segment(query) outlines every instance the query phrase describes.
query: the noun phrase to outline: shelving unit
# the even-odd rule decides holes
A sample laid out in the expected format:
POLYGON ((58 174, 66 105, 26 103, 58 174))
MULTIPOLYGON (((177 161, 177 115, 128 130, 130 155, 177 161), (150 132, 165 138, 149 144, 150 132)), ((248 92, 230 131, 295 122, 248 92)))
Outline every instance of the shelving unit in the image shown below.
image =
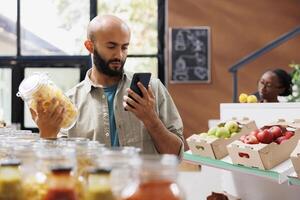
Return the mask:
MULTIPOLYGON (((292 121, 299 118, 300 107, 300 103, 255 103, 251 104, 229 103, 220 103, 220 119, 224 121, 233 117, 240 118, 246 117, 250 119, 255 119, 256 125, 260 127, 268 123, 281 119, 292 121)), ((230 158, 227 157, 221 161, 215 161, 215 164, 220 165, 224 161, 227 165, 227 170, 233 170, 255 175, 269 178, 278 182, 278 183, 282 183, 286 181, 291 185, 300 185, 300 180, 296 178, 296 174, 291 176, 294 172, 293 166, 290 159, 284 162, 274 168, 270 170, 263 170, 241 166, 236 165, 232 165, 230 158)), ((208 165, 211 162, 204 158, 200 158, 197 156, 193 155, 189 152, 185 152, 185 157, 189 160, 193 160, 198 161, 205 160, 208 165)), ((205 162, 201 163, 205 165, 205 162)))
MULTIPOLYGON (((200 174, 205 174, 208 178, 202 180, 205 184, 209 178, 220 182, 220 189, 240 198, 244 200, 270 200, 268 199, 277 200, 285 199, 294 200, 299 200, 300 192, 300 181, 294 177, 289 175, 294 174, 294 169, 291 160, 287 160, 273 168, 269 170, 263 170, 256 168, 232 164, 231 158, 228 156, 221 160, 217 160, 192 154, 190 151, 184 153, 183 159, 187 162, 193 163, 198 165, 201 164, 204 168, 208 168, 214 172, 210 173, 207 171, 199 171, 200 174)), ((292 121, 299 118, 300 108, 300 103, 255 103, 251 104, 231 103, 222 103, 220 106, 220 121, 225 121, 234 118, 241 119, 246 118, 255 120, 257 127, 276 121, 279 119, 284 119, 287 121, 292 121)))
POLYGON ((231 160, 228 156, 221 160, 217 160, 192 154, 191 151, 186 151, 183 158, 186 162, 189 162, 194 164, 198 164, 205 165, 230 171, 235 171, 244 173, 261 177, 266 178, 267 178, 280 184, 284 183, 285 182, 289 179, 288 176, 289 175, 293 172, 293 168, 292 164, 290 160, 288 160, 269 170, 262 170, 257 168, 247 167, 245 166, 232 164, 231 160))
POLYGON ((295 172, 293 173, 292 174, 288 176, 288 184, 291 185, 300 186, 300 179, 298 178, 297 177, 296 173, 295 172))
POLYGON ((247 103, 220 103, 220 120, 223 121, 230 119, 233 117, 240 118, 247 117, 247 118, 255 120, 257 126, 260 127, 268 123, 276 121, 279 119, 284 119, 290 121, 300 118, 299 114, 300 112, 300 103, 247 103))

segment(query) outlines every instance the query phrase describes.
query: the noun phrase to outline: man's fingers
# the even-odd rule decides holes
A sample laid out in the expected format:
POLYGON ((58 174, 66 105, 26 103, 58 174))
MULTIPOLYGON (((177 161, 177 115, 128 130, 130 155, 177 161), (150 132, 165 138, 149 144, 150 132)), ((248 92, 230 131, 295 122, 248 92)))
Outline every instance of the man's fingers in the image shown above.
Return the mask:
POLYGON ((30 109, 31 115, 33 120, 36 121, 37 115, 35 111, 31 108, 30 109))
POLYGON ((49 115, 52 117, 56 116, 61 107, 63 107, 58 101, 54 101, 56 102, 53 102, 53 105, 51 109, 48 109, 49 115))
POLYGON ((43 113, 44 111, 43 107, 42 102, 43 101, 39 100, 35 103, 37 103, 37 114, 43 113))
POLYGON ((141 82, 138 82, 137 84, 142 93, 144 98, 146 98, 144 97, 148 98, 148 94, 147 90, 141 82))
POLYGON ((125 110, 128 111, 129 106, 127 104, 124 100, 123 103, 122 103, 125 110))
POLYGON ((57 101, 55 97, 51 99, 51 101, 54 105, 57 101))
POLYGON ((141 97, 129 88, 127 89, 128 95, 129 96, 131 96, 129 97, 133 99, 138 102, 139 102, 143 99, 141 97))
POLYGON ((138 103, 133 99, 131 97, 125 96, 124 95, 123 99, 128 105, 135 108, 136 107, 138 103))
POLYGON ((126 111, 130 111, 133 112, 134 108, 129 105, 126 101, 123 101, 123 106, 126 111))
POLYGON ((60 126, 61 126, 63 119, 63 117, 61 116, 59 116, 55 119, 55 123, 60 126))
POLYGON ((57 106, 52 115, 52 117, 54 121, 61 121, 61 120, 63 117, 65 109, 64 108, 62 105, 58 105, 60 106, 57 106))

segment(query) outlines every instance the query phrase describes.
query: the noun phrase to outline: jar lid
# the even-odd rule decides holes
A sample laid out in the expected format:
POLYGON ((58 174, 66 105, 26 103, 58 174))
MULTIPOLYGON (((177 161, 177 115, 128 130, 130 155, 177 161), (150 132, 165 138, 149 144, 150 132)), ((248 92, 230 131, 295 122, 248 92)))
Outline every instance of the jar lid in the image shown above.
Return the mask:
POLYGON ((92 168, 88 170, 88 173, 91 174, 110 174, 111 170, 110 168, 92 168))
POLYGON ((1 167, 6 166, 16 166, 16 167, 20 165, 21 165, 21 161, 17 159, 8 159, 10 160, 5 160, 1 161, 0 166, 3 166, 1 167))
POLYGON ((98 142, 100 141, 89 141, 88 144, 88 148, 99 148, 104 149, 105 145, 106 144, 100 143, 98 142))
POLYGON ((72 171, 73 168, 71 166, 67 166, 55 165, 57 166, 53 166, 50 168, 51 172, 56 173, 67 173, 71 171, 72 171))
POLYGON ((74 143, 86 142, 86 143, 90 141, 90 139, 81 137, 73 137, 69 138, 58 138, 59 141, 76 142, 74 143))
POLYGON ((19 90, 17 94, 15 94, 23 99, 24 99, 28 98, 32 93, 34 91, 44 82, 49 79, 47 74, 45 73, 34 73, 34 74, 24 79, 19 86, 19 90))

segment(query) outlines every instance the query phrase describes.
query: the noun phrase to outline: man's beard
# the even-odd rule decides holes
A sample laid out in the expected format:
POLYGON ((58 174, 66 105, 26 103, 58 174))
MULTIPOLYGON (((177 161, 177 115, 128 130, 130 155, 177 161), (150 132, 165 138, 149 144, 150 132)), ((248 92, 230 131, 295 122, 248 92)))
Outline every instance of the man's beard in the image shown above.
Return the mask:
POLYGON ((114 77, 119 76, 121 76, 124 72, 123 67, 125 63, 125 60, 116 59, 112 59, 107 61, 105 61, 97 51, 95 48, 93 55, 93 61, 95 66, 98 71, 108 76, 114 77), (120 68, 115 70, 109 67, 109 64, 114 62, 119 62, 121 63, 121 67, 120 68))

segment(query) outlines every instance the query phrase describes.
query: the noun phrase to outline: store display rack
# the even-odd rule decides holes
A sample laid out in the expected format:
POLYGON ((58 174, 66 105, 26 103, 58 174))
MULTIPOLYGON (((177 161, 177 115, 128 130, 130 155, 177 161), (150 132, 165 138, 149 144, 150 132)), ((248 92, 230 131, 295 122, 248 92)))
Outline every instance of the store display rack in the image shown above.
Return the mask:
POLYGON ((292 174, 288 176, 288 184, 291 185, 300 186, 300 179, 296 177, 298 176, 296 174, 294 171, 292 174))
MULTIPOLYGON (((280 184, 285 183, 283 182, 289 181, 289 183, 291 178, 288 176, 294 172, 294 171, 291 160, 287 160, 273 168, 269 170, 264 170, 252 167, 248 167, 240 165, 232 164, 231 159, 228 155, 224 158, 220 160, 213 159, 193 154, 192 153, 191 151, 187 151, 185 152, 184 153, 183 160, 190 163, 195 164, 205 165, 230 171, 235 171, 248 174, 257 176, 270 179, 280 184)), ((298 185, 300 185, 300 180, 297 180, 298 185)), ((293 183, 296 182, 293 178, 293 183)))

